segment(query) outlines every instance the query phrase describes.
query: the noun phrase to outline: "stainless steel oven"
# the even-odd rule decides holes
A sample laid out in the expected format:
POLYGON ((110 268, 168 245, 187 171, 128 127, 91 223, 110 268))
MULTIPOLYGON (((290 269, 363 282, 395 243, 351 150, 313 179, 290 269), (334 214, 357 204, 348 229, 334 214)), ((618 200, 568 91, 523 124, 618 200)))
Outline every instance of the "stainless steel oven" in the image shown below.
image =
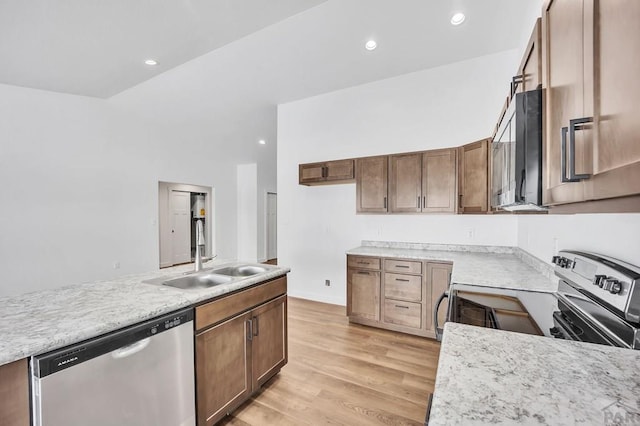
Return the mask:
MULTIPOLYGON (((553 257, 556 275, 559 279, 558 292, 552 293, 452 284, 447 294, 441 296, 439 303, 447 299, 447 321, 550 337, 636 349, 640 349, 640 268, 603 255, 566 250, 553 257)), ((443 335, 436 315, 434 319, 438 337, 443 335)))

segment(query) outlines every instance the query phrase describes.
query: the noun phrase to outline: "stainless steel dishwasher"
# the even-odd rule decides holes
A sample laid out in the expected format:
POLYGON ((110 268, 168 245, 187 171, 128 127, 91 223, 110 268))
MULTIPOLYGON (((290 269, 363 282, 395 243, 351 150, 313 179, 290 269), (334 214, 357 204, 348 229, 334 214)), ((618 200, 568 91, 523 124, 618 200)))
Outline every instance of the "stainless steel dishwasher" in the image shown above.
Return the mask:
POLYGON ((37 426, 113 426, 191 426, 195 424, 194 350, 193 339, 193 309, 179 311, 84 342, 42 355, 31 358, 33 423, 37 426))

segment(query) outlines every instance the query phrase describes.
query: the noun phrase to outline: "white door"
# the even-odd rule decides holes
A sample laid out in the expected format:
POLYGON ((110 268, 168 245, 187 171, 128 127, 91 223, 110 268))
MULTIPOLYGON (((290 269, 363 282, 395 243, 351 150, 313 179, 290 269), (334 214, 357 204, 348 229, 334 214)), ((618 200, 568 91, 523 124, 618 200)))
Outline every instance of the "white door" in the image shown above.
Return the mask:
POLYGON ((266 258, 269 260, 277 258, 277 193, 267 193, 267 253, 266 258))
POLYGON ((191 220, 190 193, 181 191, 171 191, 170 203, 171 207, 171 226, 172 240, 173 264, 185 263, 191 261, 191 220))

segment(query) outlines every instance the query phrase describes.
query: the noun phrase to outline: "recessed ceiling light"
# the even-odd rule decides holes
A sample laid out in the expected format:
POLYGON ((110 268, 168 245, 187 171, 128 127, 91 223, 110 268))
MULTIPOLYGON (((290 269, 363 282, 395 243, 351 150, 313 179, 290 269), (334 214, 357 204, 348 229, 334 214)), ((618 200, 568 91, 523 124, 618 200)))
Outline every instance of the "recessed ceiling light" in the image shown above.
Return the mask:
POLYGON ((377 45, 376 41, 372 40, 370 40, 366 42, 365 47, 367 50, 371 51, 375 49, 376 49, 377 45))
POLYGON ((259 144, 264 145, 266 144, 266 141, 263 139, 262 139, 258 141, 259 144))
POLYGON ((158 62, 156 60, 152 59, 148 59, 143 62, 147 65, 154 66, 158 64, 158 62))
POLYGON ((455 26, 462 24, 465 20, 466 18, 464 14, 465 13, 458 12, 460 13, 455 13, 451 18, 451 24, 455 26))

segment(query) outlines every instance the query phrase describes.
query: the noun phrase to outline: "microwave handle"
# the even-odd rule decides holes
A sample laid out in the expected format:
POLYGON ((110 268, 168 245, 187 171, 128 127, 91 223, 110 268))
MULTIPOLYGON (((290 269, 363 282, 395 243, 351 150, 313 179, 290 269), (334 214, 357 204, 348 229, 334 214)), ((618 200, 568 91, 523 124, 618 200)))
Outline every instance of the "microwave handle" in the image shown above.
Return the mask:
MULTIPOLYGON (((450 292, 446 291, 441 294, 439 298, 435 304, 433 313, 434 317, 434 326, 436 338, 437 341, 441 341, 443 334, 443 328, 439 328, 438 319, 438 311, 440 305, 444 299, 449 297, 449 293, 450 292)), ((447 318, 449 313, 447 308, 447 318)))
POLYGON ((525 193, 526 179, 526 169, 523 169, 521 174, 520 187, 519 195, 520 201, 525 201, 525 196, 524 191, 525 193))

